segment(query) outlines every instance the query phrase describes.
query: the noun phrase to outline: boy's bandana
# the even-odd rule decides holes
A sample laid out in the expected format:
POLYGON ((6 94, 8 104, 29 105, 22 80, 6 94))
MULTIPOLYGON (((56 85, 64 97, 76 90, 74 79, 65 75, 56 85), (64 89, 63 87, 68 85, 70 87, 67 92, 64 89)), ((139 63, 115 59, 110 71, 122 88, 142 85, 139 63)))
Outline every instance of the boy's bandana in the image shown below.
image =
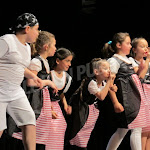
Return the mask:
POLYGON ((33 27, 34 26, 39 24, 38 21, 34 15, 30 13, 25 13, 21 15, 17 18, 15 26, 16 29, 20 29, 21 28, 22 29, 26 27, 27 26, 33 27))

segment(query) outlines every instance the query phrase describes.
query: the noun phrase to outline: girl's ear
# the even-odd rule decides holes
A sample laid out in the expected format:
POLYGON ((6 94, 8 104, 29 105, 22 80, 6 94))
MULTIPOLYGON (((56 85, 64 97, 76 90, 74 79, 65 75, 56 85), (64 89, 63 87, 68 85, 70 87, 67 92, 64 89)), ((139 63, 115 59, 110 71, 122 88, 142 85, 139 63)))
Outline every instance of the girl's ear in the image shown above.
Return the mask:
POLYGON ((56 62, 56 64, 59 64, 60 61, 57 57, 56 62))
POLYGON ((134 48, 132 48, 133 53, 136 53, 136 49, 134 48))
POLYGON ((116 47, 120 49, 121 47, 121 43, 117 42, 116 45, 116 47))
POLYGON ((48 44, 44 44, 44 47, 43 45, 44 50, 47 50, 48 48, 48 44))
POLYGON ((99 75, 99 73, 97 69, 94 69, 94 73, 95 75, 99 75))

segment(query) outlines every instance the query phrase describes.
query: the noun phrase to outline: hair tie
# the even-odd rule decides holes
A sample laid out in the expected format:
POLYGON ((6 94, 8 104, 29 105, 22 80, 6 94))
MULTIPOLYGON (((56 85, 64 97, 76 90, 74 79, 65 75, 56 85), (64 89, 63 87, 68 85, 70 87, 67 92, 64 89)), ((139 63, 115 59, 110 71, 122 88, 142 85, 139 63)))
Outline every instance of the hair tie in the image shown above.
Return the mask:
POLYGON ((112 41, 109 41, 108 43, 109 45, 112 44, 112 41))

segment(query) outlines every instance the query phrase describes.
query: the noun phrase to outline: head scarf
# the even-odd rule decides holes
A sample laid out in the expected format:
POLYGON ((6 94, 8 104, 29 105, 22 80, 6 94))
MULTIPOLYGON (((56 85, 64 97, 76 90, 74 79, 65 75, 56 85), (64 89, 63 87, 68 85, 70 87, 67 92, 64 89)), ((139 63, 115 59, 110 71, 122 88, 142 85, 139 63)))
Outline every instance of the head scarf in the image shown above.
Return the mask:
POLYGON ((30 13, 25 13, 19 16, 18 17, 16 21, 14 26, 11 28, 10 29, 10 30, 15 31, 17 29, 23 29, 27 27, 28 26, 32 27, 39 24, 38 21, 34 15, 30 13))

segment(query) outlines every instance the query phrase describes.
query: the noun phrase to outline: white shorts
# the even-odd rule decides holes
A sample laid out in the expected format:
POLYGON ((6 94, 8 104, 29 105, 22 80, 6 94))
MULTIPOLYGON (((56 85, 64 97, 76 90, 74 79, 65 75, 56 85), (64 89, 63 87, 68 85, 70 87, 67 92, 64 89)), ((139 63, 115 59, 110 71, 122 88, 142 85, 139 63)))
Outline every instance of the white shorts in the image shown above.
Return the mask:
POLYGON ((1 131, 7 128, 6 121, 6 112, 11 116, 17 125, 19 128, 19 126, 28 125, 30 124, 35 125, 36 122, 35 115, 31 106, 30 105, 29 101, 28 101, 27 97, 23 97, 12 101, 0 102, 0 131, 1 131))

